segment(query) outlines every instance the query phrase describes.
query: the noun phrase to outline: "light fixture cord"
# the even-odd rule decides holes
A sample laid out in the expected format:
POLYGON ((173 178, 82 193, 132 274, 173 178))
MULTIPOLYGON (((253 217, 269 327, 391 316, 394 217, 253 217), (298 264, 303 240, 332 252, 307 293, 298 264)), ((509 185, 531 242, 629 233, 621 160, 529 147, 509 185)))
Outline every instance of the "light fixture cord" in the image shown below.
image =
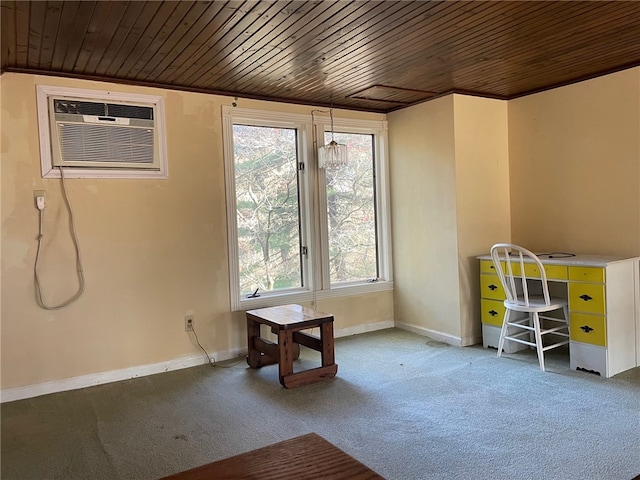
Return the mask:
POLYGON ((331 98, 331 105, 329 113, 330 113, 330 122, 331 128, 332 142, 334 142, 334 132, 333 113, 333 102, 331 98))

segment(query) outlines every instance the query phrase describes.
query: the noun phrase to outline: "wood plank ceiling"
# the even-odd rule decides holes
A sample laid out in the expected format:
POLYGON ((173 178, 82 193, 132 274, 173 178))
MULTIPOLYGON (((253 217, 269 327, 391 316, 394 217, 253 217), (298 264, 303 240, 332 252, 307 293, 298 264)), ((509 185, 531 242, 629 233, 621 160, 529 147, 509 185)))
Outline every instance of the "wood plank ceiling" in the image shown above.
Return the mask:
POLYGON ((5 71, 51 74, 280 101, 380 112, 386 112, 448 93, 458 92, 503 99, 507 99, 640 65, 640 1, 628 1, 240 1, 1 1, 1 69, 5 71))

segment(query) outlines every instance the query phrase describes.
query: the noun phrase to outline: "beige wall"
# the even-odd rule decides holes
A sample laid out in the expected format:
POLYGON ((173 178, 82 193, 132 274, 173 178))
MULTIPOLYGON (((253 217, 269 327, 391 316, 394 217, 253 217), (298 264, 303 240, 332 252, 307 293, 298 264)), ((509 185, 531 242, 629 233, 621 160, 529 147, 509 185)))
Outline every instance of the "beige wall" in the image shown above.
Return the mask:
MULTIPOLYGON (((184 331, 184 315, 195 313, 196 328, 202 344, 218 358, 227 358, 246 348, 244 314, 230 312, 225 197, 221 128, 221 105, 230 105, 232 100, 226 97, 21 74, 4 74, 0 83, 2 107, 1 132, 2 251, 1 358, 2 390, 83 376, 144 366, 200 355, 184 331), (34 300, 33 266, 37 244, 38 214, 33 202, 33 190, 46 190, 44 251, 40 268, 46 299, 54 304, 74 293, 76 286, 72 247, 59 179, 41 179, 36 111, 35 84, 52 85, 162 95, 165 99, 169 173, 168 180, 100 179, 67 179, 67 189, 74 208, 87 285, 86 292, 79 301, 65 309, 51 312, 40 309, 34 300)), ((318 308, 336 314, 335 330, 353 331, 393 319, 392 291, 318 301, 318 308)), ((239 100, 242 107, 310 114, 311 107, 239 100)), ((336 112, 338 116, 378 120, 384 116, 353 112, 336 112)))
POLYGON ((458 294, 457 224, 455 190, 455 161, 453 96, 438 99, 388 114, 389 129, 392 230, 394 270, 394 309, 396 322, 427 333, 437 332, 454 337, 460 336, 460 304, 458 294))
POLYGON ((640 67, 514 100, 509 102, 509 153, 511 170, 511 203, 513 240, 537 251, 557 250, 578 253, 611 254, 640 256, 640 67))
POLYGON ((478 298, 479 286, 479 263, 476 256, 487 252, 493 244, 510 240, 509 167, 507 102, 503 101, 460 95, 454 95, 456 187, 456 203, 459 273, 459 292, 461 308, 461 335, 464 345, 481 342, 480 306, 478 298))
POLYGON ((395 295, 394 311, 397 324, 437 337, 454 344, 467 345, 479 341, 478 266, 474 256, 486 252, 493 242, 509 238, 508 154, 507 141, 507 102, 457 95, 451 95, 388 114, 390 143, 395 295))
POLYGON ((640 67, 507 102, 456 95, 441 98, 389 114, 395 294, 395 316, 397 324, 463 345, 480 334, 477 255, 488 251, 493 243, 512 240, 536 251, 555 251, 636 256, 640 255, 640 67))

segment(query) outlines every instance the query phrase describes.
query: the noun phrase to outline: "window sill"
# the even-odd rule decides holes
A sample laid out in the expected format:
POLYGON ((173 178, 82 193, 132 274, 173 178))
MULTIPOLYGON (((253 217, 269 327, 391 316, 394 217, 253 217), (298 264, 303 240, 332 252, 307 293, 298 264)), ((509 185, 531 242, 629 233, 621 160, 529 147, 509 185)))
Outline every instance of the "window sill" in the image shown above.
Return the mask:
POLYGON ((268 293, 256 298, 242 298, 240 301, 240 307, 237 311, 242 311, 294 303, 311 302, 314 300, 359 295, 393 290, 394 286, 393 282, 379 281, 374 283, 366 283, 344 286, 335 287, 329 290, 323 290, 314 292, 310 291, 283 293, 268 293))

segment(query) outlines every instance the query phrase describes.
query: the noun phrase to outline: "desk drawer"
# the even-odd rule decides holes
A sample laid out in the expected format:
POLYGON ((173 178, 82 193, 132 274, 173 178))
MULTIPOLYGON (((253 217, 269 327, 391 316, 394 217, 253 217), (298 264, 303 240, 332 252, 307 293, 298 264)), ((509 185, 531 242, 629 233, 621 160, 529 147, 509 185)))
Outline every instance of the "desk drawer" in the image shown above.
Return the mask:
POLYGON ((480 279, 481 283, 481 298, 486 298, 498 300, 504 300, 506 297, 504 290, 498 276, 496 275, 482 274, 480 279))
POLYGON ((570 313, 570 340, 600 346, 606 346, 606 318, 601 316, 577 313, 570 313))
POLYGON ((481 299, 481 320, 483 324, 487 324, 496 326, 501 327, 502 325, 505 313, 505 309, 504 304, 502 300, 497 300, 481 299))
MULTIPOLYGON (((544 269, 548 280, 567 280, 568 276, 567 267, 562 265, 544 265, 544 269)), ((528 277, 540 278, 540 274, 538 266, 535 264, 525 264, 525 272, 528 277)), ((520 264, 516 263, 512 265, 514 275, 520 275, 521 271, 520 264)))
POLYGON ((605 283, 605 269, 598 267, 585 267, 569 266, 569 280, 574 281, 584 282, 605 283))
MULTIPOLYGON (((480 272, 482 273, 493 274, 497 275, 497 273, 494 265, 492 261, 493 260, 481 260, 480 263, 480 272)), ((504 268, 504 262, 501 262, 501 263, 504 268)))
POLYGON ((603 315, 606 315, 605 300, 605 285, 571 282, 568 283, 569 309, 573 311, 603 315))

